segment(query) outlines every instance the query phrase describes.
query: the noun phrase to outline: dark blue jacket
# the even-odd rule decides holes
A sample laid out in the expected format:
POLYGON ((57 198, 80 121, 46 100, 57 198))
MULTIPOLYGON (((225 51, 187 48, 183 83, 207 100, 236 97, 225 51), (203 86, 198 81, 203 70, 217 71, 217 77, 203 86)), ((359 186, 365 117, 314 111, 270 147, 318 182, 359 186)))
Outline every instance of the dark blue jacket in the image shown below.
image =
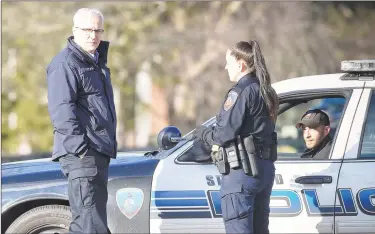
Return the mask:
POLYGON ((218 115, 216 116, 217 122, 216 126, 211 129, 205 136, 204 140, 209 146, 214 144, 223 146, 235 140, 238 135, 245 137, 253 134, 255 144, 264 147, 269 147, 272 143, 272 133, 275 129, 275 125, 271 119, 265 102, 261 95, 259 79, 252 74, 248 74, 243 77, 228 91, 218 115))
POLYGON ((54 146, 52 158, 54 160, 63 155, 70 154, 81 155, 89 148, 94 149, 112 158, 116 157, 117 150, 116 133, 116 114, 112 86, 110 78, 110 70, 106 65, 109 42, 105 41, 101 41, 97 51, 99 54, 98 63, 95 62, 94 58, 75 43, 73 37, 69 37, 67 47, 54 57, 47 68, 48 98, 48 109, 54 129, 54 146))

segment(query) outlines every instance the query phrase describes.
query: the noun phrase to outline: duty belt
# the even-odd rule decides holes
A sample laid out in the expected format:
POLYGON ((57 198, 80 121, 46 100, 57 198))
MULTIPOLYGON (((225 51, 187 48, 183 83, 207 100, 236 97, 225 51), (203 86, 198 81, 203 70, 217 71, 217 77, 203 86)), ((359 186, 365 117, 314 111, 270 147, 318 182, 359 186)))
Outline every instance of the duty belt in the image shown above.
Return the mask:
POLYGON ((254 143, 254 139, 252 135, 243 138, 239 136, 230 144, 224 147, 214 146, 213 145, 211 157, 218 168, 221 174, 228 174, 231 169, 235 170, 242 168, 246 174, 255 177, 258 175, 258 170, 256 161, 256 157, 265 160, 277 161, 277 135, 275 131, 272 135, 272 144, 268 147, 264 147, 257 143, 257 148, 254 143))

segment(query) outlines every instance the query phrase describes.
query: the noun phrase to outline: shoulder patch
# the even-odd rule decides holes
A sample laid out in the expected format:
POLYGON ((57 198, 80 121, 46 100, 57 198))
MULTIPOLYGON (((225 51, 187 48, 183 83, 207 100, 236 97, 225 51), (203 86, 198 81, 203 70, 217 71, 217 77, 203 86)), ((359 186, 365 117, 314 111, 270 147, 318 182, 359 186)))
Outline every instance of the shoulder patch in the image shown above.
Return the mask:
POLYGON ((234 91, 230 91, 228 94, 228 95, 223 107, 225 111, 228 111, 235 103, 237 99, 238 95, 238 93, 234 91))

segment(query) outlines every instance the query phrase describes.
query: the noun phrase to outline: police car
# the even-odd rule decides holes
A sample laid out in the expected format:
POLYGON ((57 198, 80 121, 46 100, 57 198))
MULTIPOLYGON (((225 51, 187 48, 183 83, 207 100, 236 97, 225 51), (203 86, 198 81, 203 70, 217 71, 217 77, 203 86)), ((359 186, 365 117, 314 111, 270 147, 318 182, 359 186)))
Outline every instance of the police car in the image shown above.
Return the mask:
MULTIPOLYGON (((375 233, 375 60, 361 60, 359 61, 343 61, 341 65, 343 73, 311 76, 284 80, 273 85, 279 96, 280 102, 279 115, 276 127, 278 135, 278 160, 275 164, 276 174, 271 198, 270 233, 375 233), (295 125, 305 111, 317 107, 327 112, 331 119, 333 144, 327 160, 300 159, 305 146, 300 130, 296 129, 295 125)), ((190 133, 182 137, 176 127, 169 127, 160 132, 158 140, 161 150, 152 152, 119 153, 118 158, 111 161, 109 173, 108 225, 112 233, 224 233, 224 226, 222 221, 219 192, 221 176, 211 161, 205 160, 200 156, 207 154, 200 146, 188 139, 190 133)), ((67 180, 61 173, 59 164, 46 159, 2 164, 2 233, 61 233, 67 230, 71 219, 67 191, 67 180)), ((215 117, 203 124, 207 126, 215 124, 215 117)))

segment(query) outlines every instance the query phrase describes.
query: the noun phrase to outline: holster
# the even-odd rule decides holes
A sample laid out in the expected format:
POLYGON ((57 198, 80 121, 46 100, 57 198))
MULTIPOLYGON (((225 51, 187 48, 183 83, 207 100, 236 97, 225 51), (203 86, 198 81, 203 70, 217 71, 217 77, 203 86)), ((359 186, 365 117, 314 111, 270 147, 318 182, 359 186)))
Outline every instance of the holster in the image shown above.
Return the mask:
POLYGON ((258 169, 256 161, 257 153, 254 143, 254 140, 252 135, 249 136, 243 139, 244 146, 246 150, 247 156, 249 163, 249 165, 251 172, 250 176, 255 177, 257 177, 259 173, 258 174, 258 169))
MULTIPOLYGON (((215 149, 215 151, 212 151, 211 156, 215 165, 217 166, 219 173, 225 175, 229 173, 229 166, 228 162, 227 155, 224 148, 222 147, 216 147, 219 149, 215 149)), ((212 148, 214 149, 214 147, 212 148)))
POLYGON ((272 139, 271 154, 270 160, 274 162, 277 160, 277 144, 278 146, 277 138, 277 134, 278 133, 274 132, 272 134, 272 139))
POLYGON ((246 151, 245 148, 242 138, 239 135, 237 141, 238 150, 240 158, 241 165, 243 169, 245 174, 250 175, 252 175, 252 168, 250 166, 248 156, 246 151))

